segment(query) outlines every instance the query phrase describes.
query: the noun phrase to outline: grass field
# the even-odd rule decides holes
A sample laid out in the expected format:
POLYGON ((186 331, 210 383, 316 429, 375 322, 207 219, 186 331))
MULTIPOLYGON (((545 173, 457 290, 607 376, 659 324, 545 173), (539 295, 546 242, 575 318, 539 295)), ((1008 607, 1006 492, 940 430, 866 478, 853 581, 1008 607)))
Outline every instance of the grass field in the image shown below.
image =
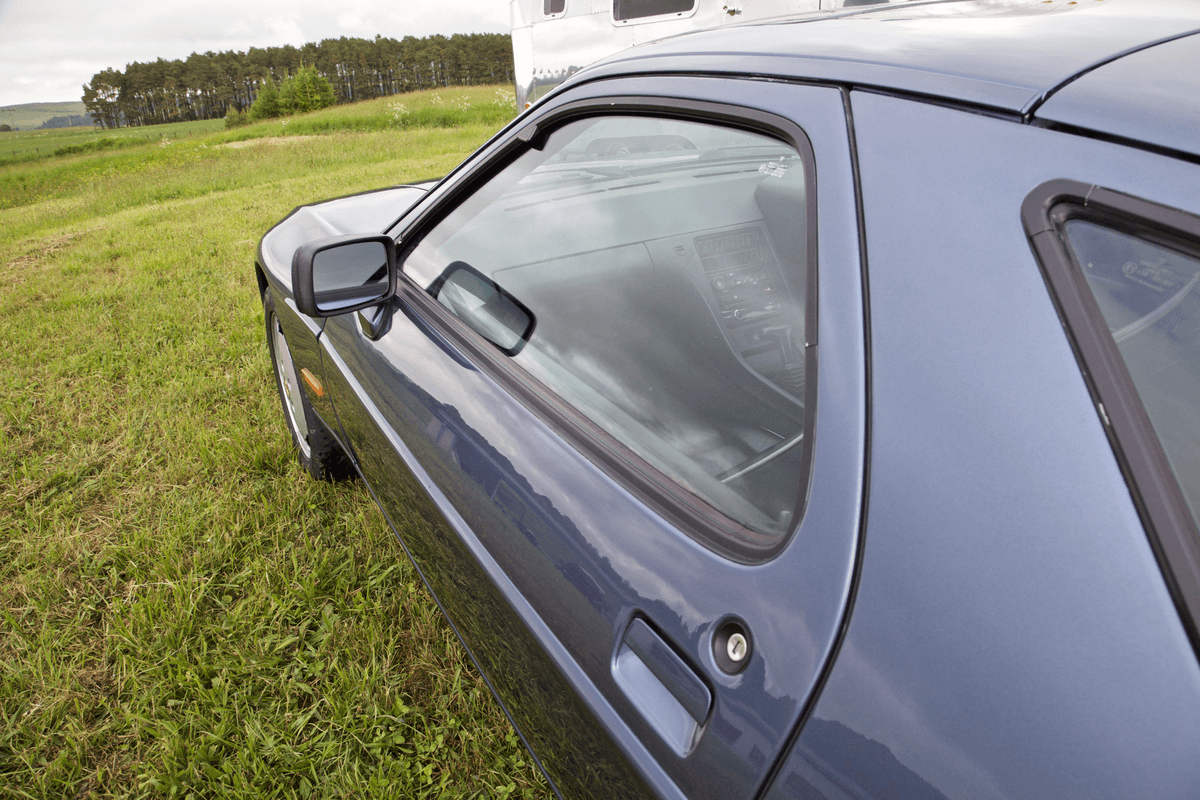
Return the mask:
POLYGON ((175 139, 224 130, 224 120, 203 121, 153 126, 107 130, 86 126, 30 131, 0 132, 0 165, 16 162, 56 157, 62 148, 74 147, 110 138, 120 148, 139 147, 149 143, 157 143, 164 139, 175 139))
MULTIPOLYGON (((211 144, 260 138, 351 132, 460 127, 471 123, 484 124, 497 128, 513 116, 515 99, 511 89, 489 86, 414 93, 330 108, 305 115, 279 118, 232 130, 211 144)), ((0 166, 39 160, 51 160, 84 152, 126 150, 225 130, 225 120, 200 121, 108 130, 86 127, 32 131, 0 132, 0 166)))
POLYGON ((362 484, 314 484, 294 461, 271 379, 251 261, 258 235, 298 203, 443 174, 494 132, 507 116, 489 88, 405 97, 403 114, 384 101, 244 128, 0 165, 0 492, 0 798, 196 797, 201 798, 547 797, 550 793, 413 572, 362 484))

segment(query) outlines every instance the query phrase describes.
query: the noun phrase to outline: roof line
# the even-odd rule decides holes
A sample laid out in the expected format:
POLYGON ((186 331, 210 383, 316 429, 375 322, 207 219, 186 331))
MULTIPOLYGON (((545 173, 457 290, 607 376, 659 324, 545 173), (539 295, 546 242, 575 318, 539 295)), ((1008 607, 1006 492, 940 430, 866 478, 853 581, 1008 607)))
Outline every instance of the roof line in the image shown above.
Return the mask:
POLYGON ((1137 45, 1094 62, 1051 87, 1041 92, 1021 109, 1020 114, 1023 121, 1029 123, 1038 109, 1056 93, 1085 75, 1103 66, 1135 53, 1155 47, 1165 43, 1195 35, 1200 32, 1199 28, 1137 45))

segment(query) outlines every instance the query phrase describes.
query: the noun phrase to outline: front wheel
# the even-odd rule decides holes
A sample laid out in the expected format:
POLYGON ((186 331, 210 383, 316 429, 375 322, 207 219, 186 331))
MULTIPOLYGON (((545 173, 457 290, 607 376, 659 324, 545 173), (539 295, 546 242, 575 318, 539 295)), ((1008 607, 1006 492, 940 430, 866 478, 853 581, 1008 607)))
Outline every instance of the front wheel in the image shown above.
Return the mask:
POLYGON ((312 408, 301 384, 269 290, 264 294, 263 300, 267 342, 279 395, 282 403, 285 418, 300 464, 317 480, 338 481, 353 477, 353 467, 339 444, 312 408))

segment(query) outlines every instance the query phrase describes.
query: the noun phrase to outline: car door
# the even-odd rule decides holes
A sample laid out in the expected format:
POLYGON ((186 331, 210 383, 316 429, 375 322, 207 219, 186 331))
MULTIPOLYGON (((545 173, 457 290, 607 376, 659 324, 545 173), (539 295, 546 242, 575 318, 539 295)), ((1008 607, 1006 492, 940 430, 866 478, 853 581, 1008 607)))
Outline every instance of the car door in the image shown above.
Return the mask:
POLYGON ((722 79, 681 77, 598 81, 555 96, 481 151, 405 219, 399 296, 386 308, 331 318, 321 339, 325 373, 342 430, 364 477, 416 566, 553 784, 563 795, 583 797, 751 797, 762 786, 810 698, 844 612, 853 570, 863 493, 866 396, 860 266, 851 164, 842 94, 838 89, 722 79))

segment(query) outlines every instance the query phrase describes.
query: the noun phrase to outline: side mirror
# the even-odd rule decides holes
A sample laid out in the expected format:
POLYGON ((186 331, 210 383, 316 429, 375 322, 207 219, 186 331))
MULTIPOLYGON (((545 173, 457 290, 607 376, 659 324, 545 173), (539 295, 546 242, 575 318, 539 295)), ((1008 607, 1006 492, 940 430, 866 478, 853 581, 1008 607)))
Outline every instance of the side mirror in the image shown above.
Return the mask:
POLYGON ((430 288, 436 299, 475 331, 508 355, 516 355, 529 339, 534 327, 534 316, 526 307, 485 276, 463 262, 451 263, 430 288))
POLYGON ((300 313, 313 317, 336 316, 375 305, 393 296, 396 290, 396 243, 386 235, 350 235, 322 239, 303 245, 295 251, 292 263, 292 290, 300 313))

